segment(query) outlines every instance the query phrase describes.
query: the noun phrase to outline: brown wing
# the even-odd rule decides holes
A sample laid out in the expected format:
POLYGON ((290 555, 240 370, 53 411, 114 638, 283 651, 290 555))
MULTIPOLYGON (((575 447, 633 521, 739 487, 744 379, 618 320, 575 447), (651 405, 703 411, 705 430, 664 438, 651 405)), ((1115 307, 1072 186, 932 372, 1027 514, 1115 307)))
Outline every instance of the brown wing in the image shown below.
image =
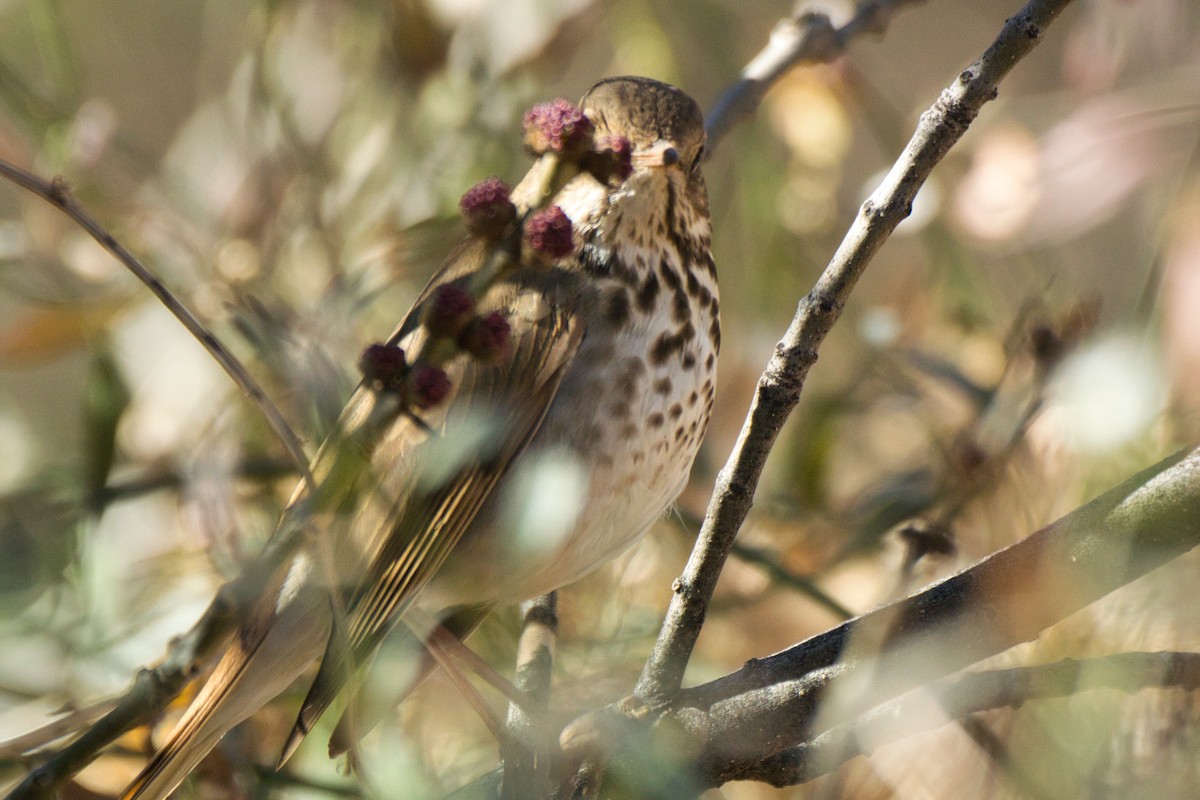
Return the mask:
MULTIPOLYGON (((538 429, 577 350, 584 331, 574 304, 579 294, 542 272, 526 271, 494 287, 480 305, 483 312, 495 307, 509 313, 512 338, 509 355, 501 364, 485 365, 461 355, 448 369, 454 388, 452 399, 419 421, 403 416, 396 417, 370 453, 373 487, 354 494, 362 505, 345 540, 352 552, 340 552, 337 561, 357 577, 345 603, 344 618, 335 623, 322 663, 283 753, 287 758, 334 699, 354 666, 366 659, 395 623, 402 611, 441 568, 507 470, 538 429), (454 439, 483 419, 487 427, 486 446, 454 453, 454 439)), ((377 413, 370 389, 358 392, 347 409, 347 429, 377 413)), ((425 334, 417 325, 420 305, 396 334, 410 352, 425 334)))

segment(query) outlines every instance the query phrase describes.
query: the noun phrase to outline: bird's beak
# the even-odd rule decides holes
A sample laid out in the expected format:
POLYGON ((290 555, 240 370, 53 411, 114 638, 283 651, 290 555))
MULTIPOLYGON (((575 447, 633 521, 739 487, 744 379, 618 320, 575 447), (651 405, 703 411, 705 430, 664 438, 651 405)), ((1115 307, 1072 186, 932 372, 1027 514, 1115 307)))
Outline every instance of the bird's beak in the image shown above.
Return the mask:
POLYGON ((665 167, 677 164, 680 160, 679 150, 672 141, 661 139, 648 147, 639 149, 632 154, 632 161, 635 167, 665 167))

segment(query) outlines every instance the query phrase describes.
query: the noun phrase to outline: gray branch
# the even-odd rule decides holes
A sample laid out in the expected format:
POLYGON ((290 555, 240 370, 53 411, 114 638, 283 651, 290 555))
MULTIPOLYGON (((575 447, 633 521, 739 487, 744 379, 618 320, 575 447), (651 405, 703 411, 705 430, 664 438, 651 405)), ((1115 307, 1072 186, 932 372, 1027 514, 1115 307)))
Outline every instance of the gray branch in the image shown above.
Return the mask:
POLYGON ((780 787, 806 782, 827 773, 858 755, 866 756, 883 746, 980 712, 1004 708, 1017 708, 1030 701, 1068 696, 1104 688, 1132 694, 1147 688, 1177 688, 1193 691, 1200 687, 1200 654, 1173 652, 1132 652, 1082 660, 1068 659, 1051 664, 966 674, 934 685, 918 697, 908 696, 886 704, 851 723, 837 726, 808 743, 751 763, 735 777, 739 780, 756 780, 780 787), (933 704, 941 714, 929 712, 933 704))
POLYGON ((767 44, 744 68, 739 79, 717 101, 707 117, 708 153, 740 121, 752 115, 769 89, 792 68, 800 64, 831 61, 843 54, 850 41, 865 33, 882 33, 893 15, 904 6, 919 3, 925 0, 865 0, 859 3, 853 17, 841 27, 835 27, 826 14, 799 10, 802 3, 797 3, 797 12, 777 24, 767 44))
POLYGON ((810 293, 802 299, 791 323, 759 379, 749 413, 728 461, 717 477, 714 493, 697 541, 682 576, 673 584, 674 595, 658 639, 634 691, 652 705, 664 704, 678 690, 722 568, 737 533, 749 512, 762 468, 778 434, 796 404, 819 347, 840 314, 858 278, 897 225, 909 215, 916 194, 936 164, 963 135, 984 104, 997 96, 999 81, 1042 40, 1045 31, 1071 0, 1033 0, 1007 21, 997 39, 978 60, 963 71, 922 116, 915 133, 882 184, 864 204, 838 250, 810 293))

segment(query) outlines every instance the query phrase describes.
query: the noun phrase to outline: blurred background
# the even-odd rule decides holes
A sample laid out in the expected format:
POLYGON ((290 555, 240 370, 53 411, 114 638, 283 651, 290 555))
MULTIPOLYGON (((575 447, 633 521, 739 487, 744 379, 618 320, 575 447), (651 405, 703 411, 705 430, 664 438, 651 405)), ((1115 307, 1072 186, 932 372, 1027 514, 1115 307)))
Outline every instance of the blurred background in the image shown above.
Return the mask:
MULTIPOLYGON (((706 681, 959 568, 1049 522, 1161 456, 1195 441, 1200 417, 1200 8, 1189 0, 1079 0, 1016 71, 922 191, 913 213, 870 266, 811 373, 799 409, 779 439, 687 679, 706 681)), ((45 176, 65 175, 78 199, 248 364, 311 450, 316 448, 355 382, 360 349, 386 336, 461 232, 456 200, 474 182, 495 174, 514 184, 529 164, 519 145, 521 113, 535 101, 578 97, 600 76, 641 73, 680 85, 709 109, 793 6, 787 2, 393 0, 151 3, 0 1, 0 157, 45 176)), ((259 413, 146 290, 54 208, 8 184, 0 186, 0 741, 40 725, 51 710, 88 703, 123 689, 139 666, 154 661, 268 536, 296 478, 259 413)), ((838 63, 795 69, 770 92, 757 115, 718 144, 707 165, 724 326, 717 404, 707 442, 679 508, 629 555, 561 594, 562 638, 553 704, 563 709, 595 707, 630 692, 760 372, 796 307, 928 105, 987 46, 1019 2, 964 0, 918 4, 899 14, 881 36, 856 40, 838 63)), ((712 797, 1033 796, 1124 796, 1128 784, 1168 798, 1197 781, 1190 694, 1163 692, 1039 703, 1022 714, 983 715, 1028 780, 1018 780, 959 728, 916 738, 804 788, 729 785, 712 797)), ((228 738, 185 793, 249 791, 256 796, 319 797, 372 794, 437 797, 495 766, 496 743, 447 681, 434 677, 363 749, 365 783, 326 759, 320 730, 281 774, 269 773, 298 698, 286 697, 228 738)), ((1200 647, 1192 564, 1183 558, 1006 658, 1025 662, 1125 650, 1200 647)), ((132 734, 81 776, 72 796, 113 795, 134 773, 169 722, 132 734)), ((518 618, 512 610, 492 618, 470 642, 503 672, 511 667, 518 618)), ((25 769, 9 753, 0 760, 0 787, 25 769)), ((814 5, 844 20, 851 3, 814 5)))

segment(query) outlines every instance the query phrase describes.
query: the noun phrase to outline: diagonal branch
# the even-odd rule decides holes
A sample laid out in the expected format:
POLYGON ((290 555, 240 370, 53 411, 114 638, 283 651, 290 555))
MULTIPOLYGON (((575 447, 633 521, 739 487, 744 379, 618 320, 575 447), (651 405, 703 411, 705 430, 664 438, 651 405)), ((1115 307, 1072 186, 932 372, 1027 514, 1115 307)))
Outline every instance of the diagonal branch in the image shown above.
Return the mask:
POLYGON ((682 576, 673 584, 674 594, 662 630, 634 691, 652 705, 665 702, 680 686, 725 559, 749 511, 762 468, 778 434, 796 404, 820 345, 839 316, 858 278, 897 225, 910 214, 914 198, 935 165, 962 136, 985 103, 997 96, 999 81, 1042 39, 1045 29, 1071 0, 1033 0, 1007 21, 996 40, 976 62, 963 71, 922 116, 918 128, 883 183, 862 206, 847 235, 811 292, 800 303, 796 314, 761 376, 747 418, 729 459, 720 472, 702 529, 682 576))
POLYGON ((879 33, 885 29, 892 16, 904 6, 919 3, 925 0, 862 0, 852 18, 840 27, 834 27, 827 14, 801 10, 805 3, 798 3, 796 12, 776 25, 767 44, 743 70, 739 79, 717 101, 707 118, 708 152, 740 121, 752 115, 769 89, 788 71, 799 64, 829 62, 843 54, 851 40, 864 33, 879 33))
POLYGON ((1051 625, 1200 544, 1200 448, 1159 462, 1043 529, 914 596, 885 606, 710 683, 681 691, 672 702, 672 712, 703 737, 705 753, 701 761, 707 774, 727 781, 740 764, 757 763, 764 755, 809 741, 901 695, 1037 636, 1051 625))
POLYGON ((316 488, 308 465, 309 460, 300 441, 277 407, 237 357, 180 302, 160 280, 74 199, 65 180, 60 176, 48 181, 0 159, 0 176, 36 195, 57 208, 78 225, 143 283, 193 336, 225 371, 237 386, 262 412, 310 490, 316 488))

